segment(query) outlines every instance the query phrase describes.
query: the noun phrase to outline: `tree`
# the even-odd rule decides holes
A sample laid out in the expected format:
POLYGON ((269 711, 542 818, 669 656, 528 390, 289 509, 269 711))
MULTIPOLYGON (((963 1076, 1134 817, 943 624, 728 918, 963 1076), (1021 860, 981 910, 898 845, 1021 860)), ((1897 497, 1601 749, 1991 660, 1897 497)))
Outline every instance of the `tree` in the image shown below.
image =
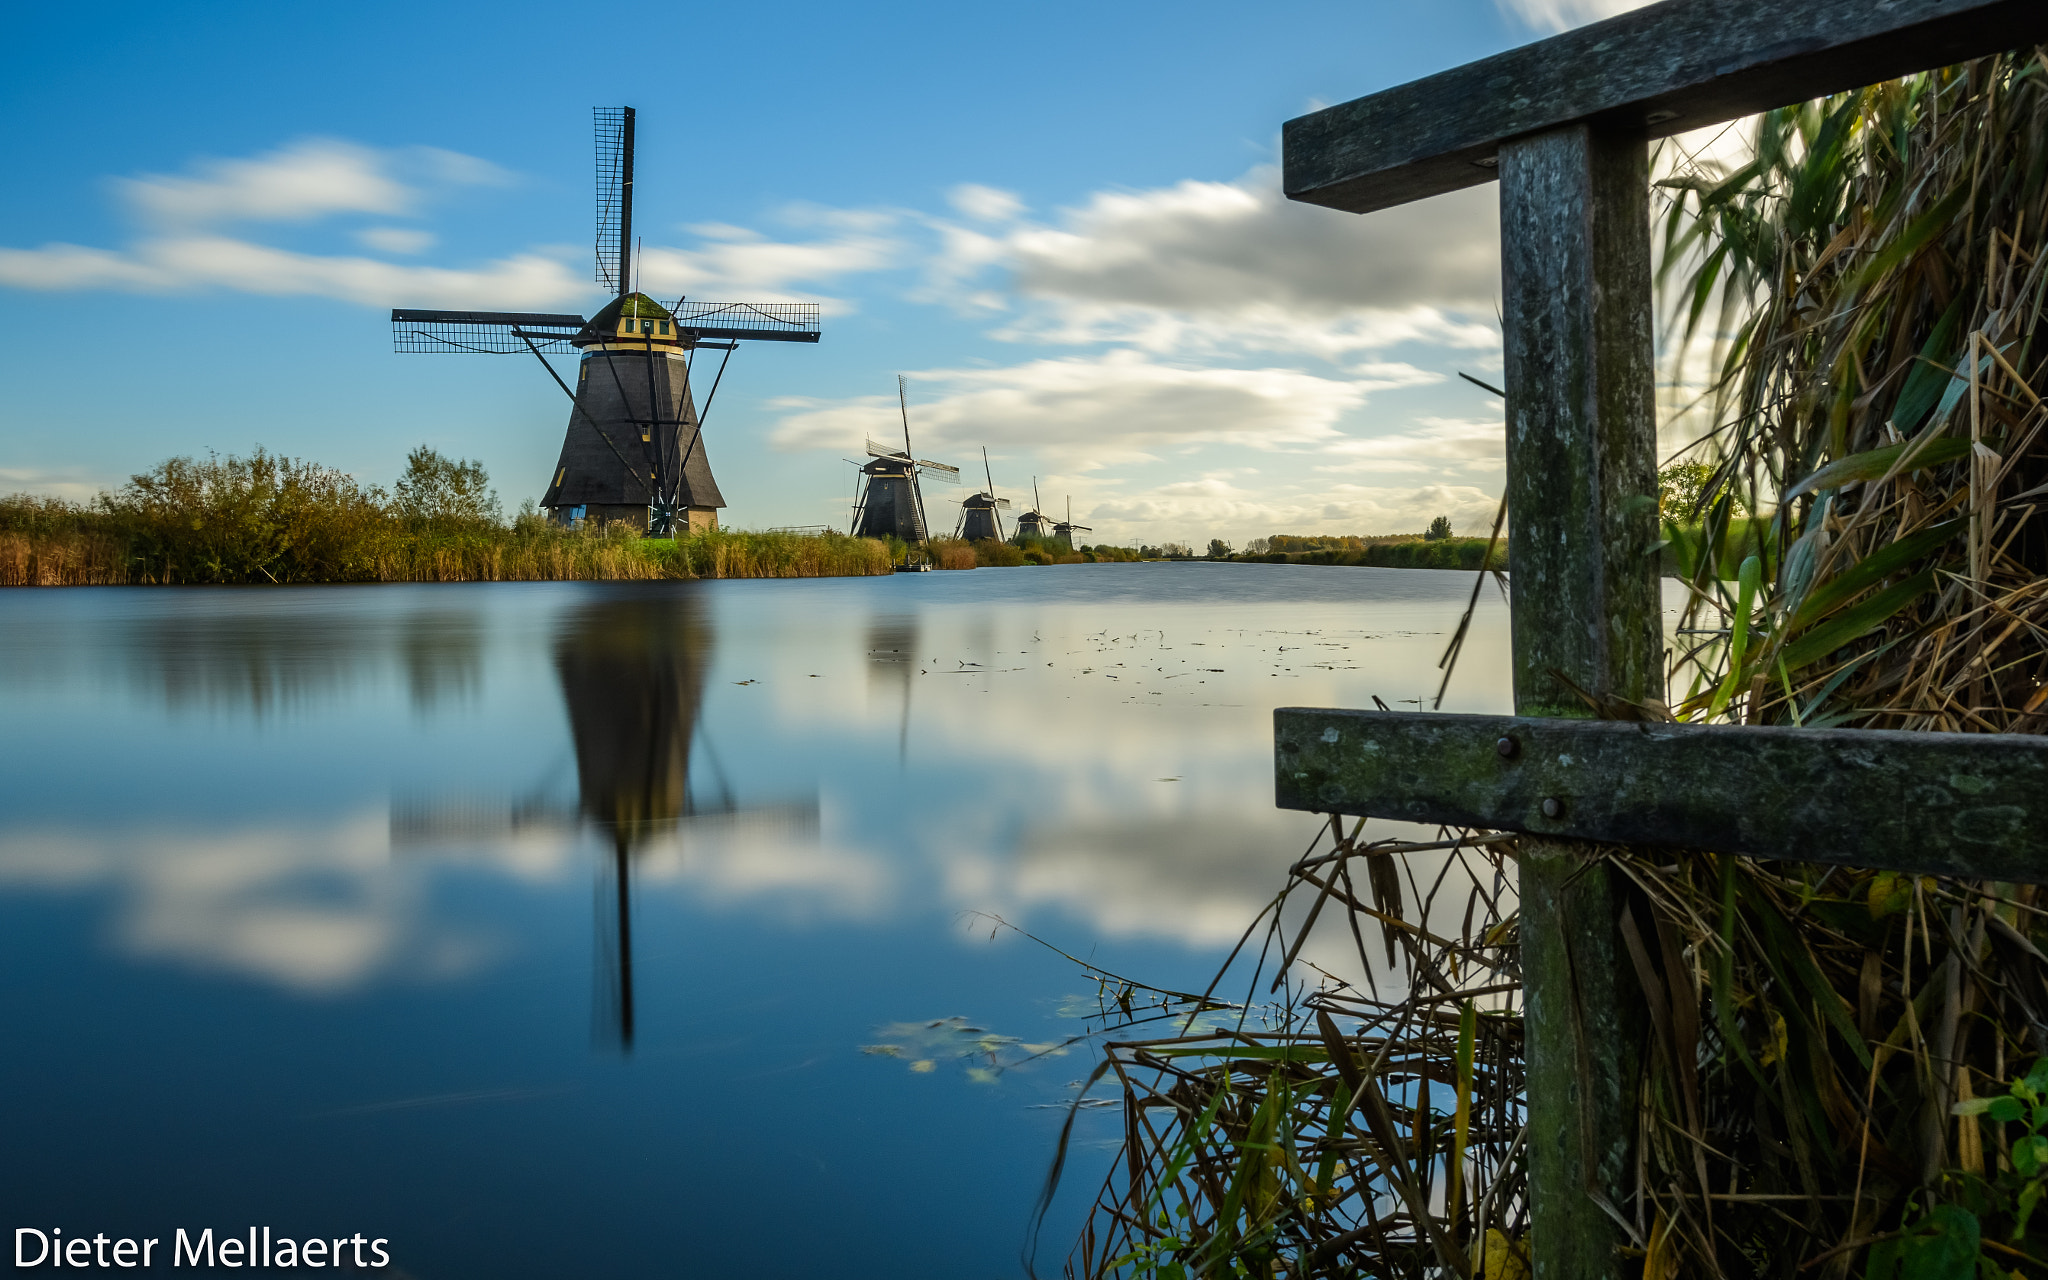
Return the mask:
POLYGON ((1671 520, 1690 520, 1703 513, 1706 506, 1724 494, 1730 498, 1733 512, 1738 515, 1746 512, 1746 507, 1730 486, 1724 485, 1710 495, 1708 491, 1715 477, 1715 468, 1704 461, 1688 459, 1671 462, 1658 472, 1660 514, 1671 520))
POLYGON ((1218 538, 1209 540, 1208 547, 1208 555, 1211 560, 1220 560, 1228 558, 1232 552, 1231 544, 1224 540, 1218 538))
POLYGON ((1247 543, 1245 550, 1249 554, 1259 555, 1266 554, 1271 546, 1270 539, 1261 537, 1254 539, 1247 543))
POLYGON ((425 444, 408 453, 405 471, 394 487, 397 513, 408 521, 439 526, 457 526, 500 523, 501 510, 496 493, 490 489, 488 474, 479 460, 451 460, 425 444))
POLYGON ((1444 515, 1439 515, 1432 520, 1423 536, 1425 540, 1445 540, 1454 536, 1450 519, 1444 515))

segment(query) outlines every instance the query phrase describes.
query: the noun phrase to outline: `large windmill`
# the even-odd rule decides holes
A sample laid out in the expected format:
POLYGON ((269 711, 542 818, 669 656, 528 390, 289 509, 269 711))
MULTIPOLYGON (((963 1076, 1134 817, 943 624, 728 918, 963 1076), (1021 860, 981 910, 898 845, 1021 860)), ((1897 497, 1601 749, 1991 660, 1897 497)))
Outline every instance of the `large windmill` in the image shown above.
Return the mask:
POLYGON ((959 484, 960 474, 956 466, 915 458, 908 427, 906 378, 898 376, 900 406, 905 440, 901 451, 868 438, 865 449, 872 461, 860 467, 860 486, 856 495, 852 535, 879 538, 893 537, 911 544, 926 542, 930 535, 919 480, 922 475, 942 483, 959 484))
POLYGON ((1016 519, 1018 538, 1046 538, 1052 536, 1053 521, 1042 513, 1035 477, 1032 482, 1034 503, 1033 508, 1016 519))
POLYGON ((564 442, 541 503, 558 522, 622 521, 656 536, 713 528, 725 502, 712 475, 701 437, 701 416, 691 393, 691 369, 699 348, 724 352, 702 411, 708 412, 732 351, 740 340, 819 341, 817 305, 688 302, 666 306, 632 288, 635 110, 626 108, 596 108, 597 154, 596 280, 616 296, 594 315, 393 309, 392 318, 397 352, 532 353, 573 402, 564 442), (572 350, 582 353, 574 391, 548 363, 544 356, 572 350))
POLYGON ((1065 540, 1071 548, 1073 544, 1072 534, 1076 532, 1092 532, 1092 528, 1073 523, 1071 513, 1071 496, 1066 498, 1066 520, 1053 525, 1053 537, 1065 540))
POLYGON ((1000 512, 1011 507, 1009 499, 996 497, 985 445, 982 450, 987 489, 963 500, 955 535, 970 541, 987 540, 1002 541, 1005 537, 1000 512))

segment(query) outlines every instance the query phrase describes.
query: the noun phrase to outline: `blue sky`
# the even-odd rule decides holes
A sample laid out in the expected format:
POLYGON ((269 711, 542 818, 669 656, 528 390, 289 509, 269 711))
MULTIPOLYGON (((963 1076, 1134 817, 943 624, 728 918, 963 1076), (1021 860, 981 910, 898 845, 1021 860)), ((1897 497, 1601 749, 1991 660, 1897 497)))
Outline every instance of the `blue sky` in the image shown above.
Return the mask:
POLYGON ((999 492, 1066 500, 1102 541, 1243 540, 1273 532, 1417 531, 1438 512, 1469 529, 1490 517, 1500 484, 1499 404, 1453 376, 1497 372, 1495 217, 1490 186, 1363 219, 1279 200, 1277 130, 1287 117, 1424 75, 1631 5, 1627 0, 1374 0, 1341 4, 936 6, 180 5, 27 6, 10 12, 0 63, 0 162, 8 176, 0 213, 0 487, 86 497, 167 456, 270 446, 388 485, 418 443, 485 462, 508 508, 541 490, 567 420, 565 401, 529 357, 392 355, 385 309, 397 305, 592 311, 603 299, 591 277, 591 107, 637 107, 642 285, 665 298, 820 301, 826 336, 817 347, 760 343, 739 350, 707 424, 706 446, 739 527, 844 522, 862 436, 896 431, 893 376, 907 373, 918 453, 966 465, 988 447, 999 492))

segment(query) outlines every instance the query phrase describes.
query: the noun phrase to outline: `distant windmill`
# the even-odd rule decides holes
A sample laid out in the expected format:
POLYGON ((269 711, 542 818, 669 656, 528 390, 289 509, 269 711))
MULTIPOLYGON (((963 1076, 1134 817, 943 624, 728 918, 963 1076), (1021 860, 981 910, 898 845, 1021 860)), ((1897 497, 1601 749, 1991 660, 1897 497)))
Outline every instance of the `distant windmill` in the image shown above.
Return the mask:
POLYGON ((959 484, 959 469, 947 464, 914 458, 908 425, 906 379, 899 374, 899 406, 903 420, 904 445, 900 451, 869 438, 866 442, 866 453, 874 460, 860 467, 862 481, 856 496, 852 532, 854 536, 881 538, 894 537, 906 543, 923 543, 930 537, 919 481, 921 474, 943 483, 959 484))
POLYGON ((1041 512, 1035 475, 1033 481, 1034 504, 1032 509, 1017 518, 1017 537, 1046 538, 1052 536, 1052 521, 1041 512))
POLYGON ((1004 536, 1000 511, 1011 506, 1009 499, 996 497, 985 446, 983 448, 985 476, 988 486, 985 491, 972 495, 963 501, 955 536, 972 541, 987 540, 1003 541, 1004 536))
POLYGON ((726 504, 708 465, 689 380, 695 352, 699 347, 724 351, 703 409, 707 413, 733 349, 742 338, 815 343, 820 338, 816 304, 677 303, 666 307, 631 287, 635 110, 627 108, 597 108, 597 282, 615 291, 616 298, 587 321, 581 315, 397 309, 391 313, 397 352, 533 353, 573 403, 565 441, 541 502, 558 522, 622 521, 658 537, 717 527, 717 511, 726 504), (543 356, 573 349, 583 353, 573 392, 543 356))
POLYGON ((1067 519, 1053 526, 1053 536, 1066 541, 1071 548, 1073 544, 1072 533, 1077 532, 1093 532, 1091 527, 1078 525, 1072 522, 1071 515, 1071 500, 1070 495, 1066 500, 1067 519))

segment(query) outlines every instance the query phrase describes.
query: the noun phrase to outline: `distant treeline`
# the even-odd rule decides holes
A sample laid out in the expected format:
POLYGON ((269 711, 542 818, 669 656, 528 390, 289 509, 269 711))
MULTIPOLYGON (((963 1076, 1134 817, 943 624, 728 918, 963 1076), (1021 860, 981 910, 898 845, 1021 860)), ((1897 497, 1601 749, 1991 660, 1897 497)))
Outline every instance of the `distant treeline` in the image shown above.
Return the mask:
POLYGON ((1494 544, 1492 556, 1488 558, 1489 539, 1456 537, 1426 538, 1417 535, 1359 536, 1308 536, 1279 535, 1266 539, 1264 551, 1248 550, 1231 557, 1236 560, 1269 563, 1364 566, 1396 568, 1476 570, 1484 568, 1507 569, 1507 547, 1505 538, 1494 544))
POLYGON ((0 586, 61 585, 409 582, 853 576, 891 573, 890 550, 877 540, 784 533, 708 532, 673 540, 644 538, 620 526, 578 532, 559 527, 528 507, 508 522, 502 518, 481 466, 417 449, 408 459, 407 473, 389 494, 332 468, 259 450, 247 457, 174 458, 87 504, 19 494, 0 498, 0 586))
POLYGON ((936 568, 945 569, 1110 562, 1137 562, 1145 557, 1138 548, 1088 545, 1075 548, 1063 539, 1020 536, 1005 542, 986 540, 935 539, 928 545, 936 568))

